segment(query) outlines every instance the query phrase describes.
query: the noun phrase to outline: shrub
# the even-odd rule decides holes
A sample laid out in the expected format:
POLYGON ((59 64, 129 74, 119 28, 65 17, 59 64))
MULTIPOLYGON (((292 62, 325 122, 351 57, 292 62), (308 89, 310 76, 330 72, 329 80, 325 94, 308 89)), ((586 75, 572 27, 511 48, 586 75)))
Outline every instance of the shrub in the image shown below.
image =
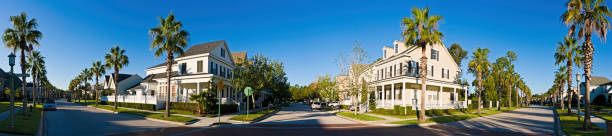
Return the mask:
POLYGON ((405 114, 404 113, 404 109, 406 109, 409 116, 410 115, 415 114, 415 111, 412 111, 412 107, 410 106, 403 107, 395 104, 394 109, 391 109, 377 108, 373 110, 372 111, 372 112, 381 114, 394 115, 407 115, 405 114))
MULTIPOLYGON (((173 109, 187 111, 197 114, 198 110, 198 106, 197 103, 193 103, 177 102, 171 102, 170 104, 170 108, 173 109)), ((221 114, 232 113, 237 112, 237 109, 238 105, 236 104, 221 104, 221 114)), ((205 109, 211 109, 207 111, 202 111, 205 113, 217 113, 218 109, 218 105, 216 103, 215 105, 207 108, 205 109)))
POLYGON ((593 103, 592 101, 593 105, 597 105, 602 106, 606 104, 606 97, 604 95, 600 94, 601 95, 596 96, 593 101, 593 103))
MULTIPOLYGON (((156 109, 154 104, 149 104, 133 103, 128 103, 118 102, 117 105, 119 107, 124 107, 137 109, 146 110, 155 111, 156 109)), ((114 105, 114 102, 109 102, 103 101, 102 104, 113 105, 114 105)))

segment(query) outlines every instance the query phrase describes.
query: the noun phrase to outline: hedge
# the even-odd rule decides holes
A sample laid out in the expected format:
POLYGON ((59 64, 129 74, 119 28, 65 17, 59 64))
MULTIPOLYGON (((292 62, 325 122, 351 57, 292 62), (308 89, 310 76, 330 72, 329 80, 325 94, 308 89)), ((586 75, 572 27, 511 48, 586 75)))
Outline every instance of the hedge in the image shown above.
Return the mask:
MULTIPOLYGON (((118 102, 117 105, 119 107, 124 107, 138 109, 144 110, 148 110, 155 111, 156 109, 154 104, 148 104, 134 103, 130 103, 118 102)), ((111 102, 103 101, 100 103, 110 105, 114 105, 114 102, 111 102)))
POLYGON ((407 115, 405 114, 404 113, 404 108, 408 109, 407 110, 408 115, 412 115, 415 114, 415 111, 413 111, 411 106, 407 106, 405 107, 397 105, 396 106, 395 104, 394 109, 391 109, 377 108, 373 110, 372 111, 372 112, 381 114, 394 115, 407 115))
MULTIPOLYGON (((187 111, 197 114, 198 110, 198 106, 197 103, 193 103, 177 102, 171 102, 170 104, 170 108, 173 109, 187 111)), ((224 114, 237 112, 237 109, 238 105, 236 104, 221 104, 221 114, 224 114)), ((215 106, 211 107, 211 110, 209 111, 204 111, 202 112, 209 113, 217 113, 218 109, 218 105, 216 103, 215 106)))

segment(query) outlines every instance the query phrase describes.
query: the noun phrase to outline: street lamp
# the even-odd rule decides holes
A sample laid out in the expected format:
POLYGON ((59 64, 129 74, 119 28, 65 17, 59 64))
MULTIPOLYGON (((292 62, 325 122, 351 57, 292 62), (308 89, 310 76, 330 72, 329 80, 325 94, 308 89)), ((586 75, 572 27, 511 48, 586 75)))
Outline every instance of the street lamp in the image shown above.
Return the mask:
POLYGON ((580 85, 581 75, 579 71, 576 75, 577 86, 575 87, 578 89, 576 89, 578 93, 578 99, 577 104, 578 108, 577 110, 578 116, 577 114, 578 118, 578 122, 580 122, 580 103, 581 99, 580 97, 581 97, 580 85))
POLYGON ((13 78, 14 74, 13 71, 13 67, 15 64, 15 57, 17 57, 13 54, 15 53, 11 53, 7 56, 9 57, 10 73, 9 77, 10 81, 10 128, 14 128, 14 82, 13 78))

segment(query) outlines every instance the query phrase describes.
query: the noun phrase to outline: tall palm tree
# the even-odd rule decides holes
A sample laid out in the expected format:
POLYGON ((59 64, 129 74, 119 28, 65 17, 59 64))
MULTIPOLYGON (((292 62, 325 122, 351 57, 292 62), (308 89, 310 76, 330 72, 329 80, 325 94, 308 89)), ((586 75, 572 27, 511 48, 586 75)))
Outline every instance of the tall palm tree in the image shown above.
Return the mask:
MULTIPOLYGON (((23 12, 19 15, 10 17, 10 20, 13 25, 12 28, 7 28, 3 34, 2 38, 5 43, 5 46, 10 49, 13 49, 13 52, 16 52, 18 49, 21 53, 20 59, 21 69, 21 73, 26 73, 26 60, 25 53, 28 52, 28 53, 33 49, 33 45, 39 46, 38 40, 42 37, 42 33, 36 29, 38 25, 37 21, 34 17, 28 20, 28 18, 25 12, 23 12)), ((22 90, 26 90, 26 77, 22 77, 22 90)), ((27 99, 23 99, 23 109, 26 109, 27 103, 27 99)), ((27 96, 25 91, 21 91, 23 92, 23 96, 27 96)), ((26 114, 26 110, 22 110, 22 114, 26 114)))
POLYGON ((114 71, 113 79, 115 88, 114 94, 115 96, 114 108, 117 109, 117 98, 118 100, 117 93, 117 87, 118 73, 123 67, 128 65, 129 61, 127 56, 125 54, 125 50, 120 48, 119 46, 114 46, 105 56, 105 64, 107 68, 112 68, 114 71))
POLYGON ((421 88, 421 102, 419 116, 419 121, 425 121, 425 95, 426 89, 426 68, 427 60, 426 53, 427 47, 432 45, 441 43, 441 39, 443 35, 438 29, 438 22, 444 17, 437 15, 429 15, 430 8, 416 8, 416 7, 412 9, 412 18, 404 17, 402 24, 404 29, 402 35, 405 40, 406 46, 417 46, 421 48, 421 52, 422 56, 420 59, 420 66, 421 88))
MULTIPOLYGON (((584 63, 585 85, 588 86, 590 85, 591 77, 591 70, 592 66, 593 56, 594 47, 591 41, 592 34, 594 33, 598 35, 601 40, 605 42, 606 36, 609 29, 610 25, 609 19, 612 15, 604 0, 571 0, 566 3, 568 8, 561 16, 562 22, 567 25, 570 26, 569 35, 574 35, 574 34, 578 28, 578 32, 577 34, 579 38, 584 38, 583 47, 584 63)), ((585 117, 583 127, 586 131, 591 128, 590 113, 590 103, 586 101, 585 106, 585 117)), ((585 100, 590 100, 590 94, 588 90, 585 93, 585 100)))
POLYGON ((27 67, 29 68, 27 70, 31 73, 33 84, 32 94, 33 102, 34 107, 36 107, 38 95, 37 92, 40 92, 39 87, 39 83, 40 73, 42 70, 43 65, 44 67, 44 58, 46 58, 42 56, 39 51, 33 51, 31 55, 29 56, 28 57, 27 67))
POLYGON ((477 87, 478 93, 478 115, 482 114, 481 113, 481 108, 482 86, 482 81, 483 73, 488 72, 490 68, 491 64, 488 60, 488 56, 489 50, 486 48, 483 49, 479 47, 476 51, 473 52, 472 60, 469 62, 468 67, 468 71, 471 73, 475 74, 477 82, 478 82, 478 89, 477 87))
MULTIPOLYGON (((501 102, 501 94, 504 84, 506 80, 505 76, 507 72, 506 71, 506 67, 508 67, 509 63, 508 59, 505 57, 501 57, 495 60, 497 61, 493 64, 492 69, 492 76, 496 81, 495 87, 497 94, 497 101, 500 102, 501 102)), ((501 111, 501 106, 498 106, 498 111, 501 111)))
POLYGON ((85 97, 82 97, 84 101, 84 103, 87 103, 87 95, 88 87, 87 82, 92 79, 92 74, 93 74, 90 70, 90 68, 86 68, 82 70, 83 80, 83 88, 84 86, 83 90, 82 95, 83 96, 85 97))
POLYGON ((183 48, 187 47, 189 35, 189 33, 181 29, 183 25, 180 21, 176 20, 174 15, 170 12, 167 18, 159 17, 160 25, 156 27, 150 29, 149 32, 153 39, 151 46, 151 49, 155 49, 154 56, 158 57, 166 55, 166 68, 167 82, 168 86, 166 92, 167 90, 166 102, 165 106, 166 108, 165 112, 164 117, 170 117, 170 109, 169 105, 171 84, 171 76, 172 69, 171 67, 173 63, 174 55, 180 56, 184 53, 183 48))
POLYGON ((566 74, 567 68, 564 66, 560 66, 555 73, 556 81, 557 85, 555 89, 557 89, 559 92, 556 93, 558 98, 556 98, 556 101, 559 101, 560 107, 564 107, 564 104, 562 99, 561 99, 563 95, 562 96, 564 85, 567 79, 567 72, 566 74))
POLYGON ((571 76, 573 73, 572 68, 574 65, 579 67, 580 65, 581 67, 581 62, 582 58, 581 49, 578 45, 577 39, 576 39, 572 36, 565 36, 563 42, 557 42, 558 46, 554 55, 555 60, 555 65, 558 65, 564 62, 565 62, 565 66, 567 69, 566 73, 567 81, 567 86, 568 92, 567 90, 568 111, 568 115, 571 114, 571 103, 572 97, 571 99, 572 80, 572 76, 571 76))
POLYGON ((99 77, 104 75, 106 72, 107 67, 104 65, 102 65, 101 61, 96 61, 92 63, 92 66, 91 70, 90 70, 95 77, 95 88, 94 92, 95 96, 95 105, 98 105, 98 81, 99 77))

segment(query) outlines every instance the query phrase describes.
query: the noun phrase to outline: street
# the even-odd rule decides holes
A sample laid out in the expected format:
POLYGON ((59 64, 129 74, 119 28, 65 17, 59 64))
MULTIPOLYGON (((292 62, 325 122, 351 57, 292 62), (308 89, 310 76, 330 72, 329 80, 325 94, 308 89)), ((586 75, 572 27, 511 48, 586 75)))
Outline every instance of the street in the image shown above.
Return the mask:
POLYGON ((176 125, 168 124, 146 120, 141 118, 119 114, 114 114, 109 112, 103 111, 73 103, 69 103, 64 100, 57 100, 57 111, 51 111, 45 112, 46 120, 46 131, 48 135, 57 136, 82 135, 107 135, 131 132, 157 129, 161 129, 169 127, 176 127, 176 125))

